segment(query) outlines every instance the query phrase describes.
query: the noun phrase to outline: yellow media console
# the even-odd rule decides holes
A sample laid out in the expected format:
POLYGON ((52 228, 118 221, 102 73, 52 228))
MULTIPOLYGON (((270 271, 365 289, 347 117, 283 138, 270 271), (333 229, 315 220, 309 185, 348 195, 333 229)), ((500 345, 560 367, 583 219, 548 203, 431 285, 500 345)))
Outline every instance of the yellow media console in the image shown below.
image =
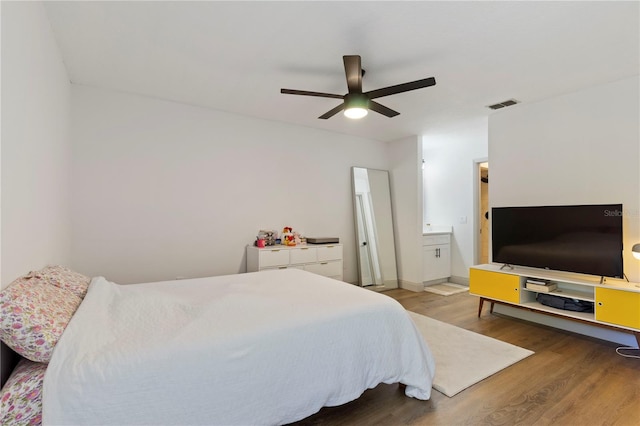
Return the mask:
POLYGON ((490 301, 492 313, 494 303, 499 303, 536 312, 633 333, 640 348, 640 283, 632 283, 619 280, 610 280, 600 284, 599 277, 521 267, 508 268, 501 269, 500 265, 487 264, 470 267, 470 294, 480 297, 478 316, 481 315, 484 301, 490 301), (579 312, 556 308, 540 303, 537 299, 538 292, 571 299, 578 302, 583 301, 593 303, 593 312, 579 312), (538 281, 553 283, 550 291, 533 290, 526 282, 538 281))

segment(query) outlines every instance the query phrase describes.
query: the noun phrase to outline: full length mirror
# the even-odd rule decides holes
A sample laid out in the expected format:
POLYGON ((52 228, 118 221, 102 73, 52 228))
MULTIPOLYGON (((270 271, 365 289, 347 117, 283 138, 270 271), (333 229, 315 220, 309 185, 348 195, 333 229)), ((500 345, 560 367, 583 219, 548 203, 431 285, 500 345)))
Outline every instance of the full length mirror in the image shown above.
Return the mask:
POLYGON ((358 267, 359 285, 377 290, 384 290, 398 287, 398 280, 396 262, 389 178, 388 171, 363 168, 352 167, 352 182, 356 236, 358 267))

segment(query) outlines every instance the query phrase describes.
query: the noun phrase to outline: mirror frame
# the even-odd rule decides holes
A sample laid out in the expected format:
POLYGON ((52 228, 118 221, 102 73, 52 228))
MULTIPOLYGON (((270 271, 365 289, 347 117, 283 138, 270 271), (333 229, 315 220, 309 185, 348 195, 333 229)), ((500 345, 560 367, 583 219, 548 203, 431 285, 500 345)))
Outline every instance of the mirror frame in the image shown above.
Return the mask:
POLYGON ((391 186, 389 171, 385 170, 353 166, 351 170, 352 195, 354 222, 354 229, 358 275, 358 285, 364 288, 380 291, 399 287, 397 254, 395 243, 394 221, 392 203, 390 190, 391 186), (386 192, 388 199, 384 199, 384 203, 388 205, 388 211, 385 211, 385 216, 388 216, 386 228, 381 230, 379 226, 369 225, 374 227, 376 249, 377 253, 380 253, 378 241, 379 241, 378 234, 383 233, 388 245, 391 241, 391 250, 386 250, 386 254, 384 262, 378 261, 377 267, 380 271, 380 275, 381 283, 376 283, 374 278, 373 284, 363 285, 363 263, 361 252, 361 237, 359 234, 360 227, 358 213, 359 209, 358 202, 358 194, 356 190, 356 170, 362 170, 376 172, 384 172, 386 175, 386 192), (388 272, 392 269, 391 274, 388 272))

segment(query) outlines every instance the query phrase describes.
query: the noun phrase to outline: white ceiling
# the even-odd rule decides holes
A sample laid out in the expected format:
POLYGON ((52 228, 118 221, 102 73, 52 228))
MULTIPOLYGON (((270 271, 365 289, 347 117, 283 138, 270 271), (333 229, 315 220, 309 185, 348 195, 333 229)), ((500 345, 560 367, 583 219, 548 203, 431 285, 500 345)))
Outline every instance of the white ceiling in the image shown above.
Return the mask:
POLYGON ((640 74, 640 3, 615 1, 593 2, 434 2, 235 2, 46 2, 46 10, 72 82, 134 93, 256 117, 382 140, 393 140, 413 134, 426 134, 451 121, 490 115, 487 105, 513 98, 525 103, 640 74), (346 90, 342 55, 360 54, 366 74, 362 82, 365 91, 434 76, 437 82, 436 86, 377 99, 382 104, 402 113, 393 119, 372 112, 362 120, 350 120, 339 114, 326 121, 316 118, 339 104, 340 100, 279 94, 285 88, 344 94, 346 90))

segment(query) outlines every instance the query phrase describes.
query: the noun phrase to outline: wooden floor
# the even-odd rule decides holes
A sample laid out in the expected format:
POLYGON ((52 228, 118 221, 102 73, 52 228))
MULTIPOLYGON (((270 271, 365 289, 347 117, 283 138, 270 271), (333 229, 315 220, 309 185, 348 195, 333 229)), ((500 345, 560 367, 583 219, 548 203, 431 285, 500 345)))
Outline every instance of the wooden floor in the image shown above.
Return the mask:
POLYGON ((534 351, 533 355, 450 398, 434 390, 430 401, 421 401, 404 396, 398 385, 380 385, 366 392, 357 400, 339 407, 323 408, 319 413, 294 424, 299 425, 578 425, 640 425, 640 359, 624 358, 614 351, 619 345, 495 314, 489 314, 487 304, 481 318, 477 318, 478 298, 465 293, 445 297, 427 292, 417 293, 400 289, 383 293, 398 300, 406 309, 534 351))

